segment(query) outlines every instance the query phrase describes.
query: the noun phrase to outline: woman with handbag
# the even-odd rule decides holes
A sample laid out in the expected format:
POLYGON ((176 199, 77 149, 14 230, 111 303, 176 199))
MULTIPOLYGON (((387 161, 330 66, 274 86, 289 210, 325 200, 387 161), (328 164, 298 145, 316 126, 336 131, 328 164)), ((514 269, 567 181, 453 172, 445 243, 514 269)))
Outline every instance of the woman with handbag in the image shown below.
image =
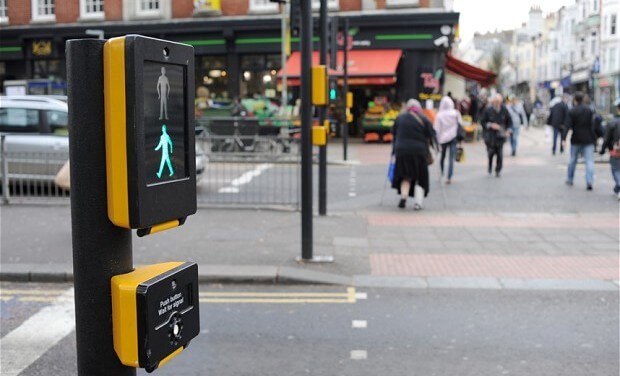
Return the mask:
POLYGON ((462 139, 459 140, 459 129, 462 119, 460 112, 456 110, 452 99, 445 95, 440 102, 436 118, 433 127, 437 134, 437 141, 441 148, 441 152, 440 165, 442 176, 444 175, 444 160, 448 149, 449 151, 448 174, 445 184, 450 184, 453 174, 457 145, 462 139))
POLYGON ((394 176, 392 182, 392 188, 396 189, 401 198, 398 205, 399 208, 405 208, 407 196, 414 198, 413 210, 421 210, 423 206, 423 200, 429 193, 429 175, 428 166, 432 161, 432 153, 429 147, 433 145, 435 134, 431 122, 423 115, 420 103, 414 99, 409 99, 406 104, 405 111, 396 118, 392 131, 393 135, 392 153, 395 157, 395 163, 394 176))

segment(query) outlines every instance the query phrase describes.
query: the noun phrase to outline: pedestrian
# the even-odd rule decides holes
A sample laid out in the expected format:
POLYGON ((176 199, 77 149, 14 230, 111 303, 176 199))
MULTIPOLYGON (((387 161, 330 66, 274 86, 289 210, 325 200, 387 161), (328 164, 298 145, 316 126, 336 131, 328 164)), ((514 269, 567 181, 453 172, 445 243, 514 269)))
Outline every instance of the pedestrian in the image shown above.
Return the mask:
POLYGON ((458 144, 457 135, 458 127, 462 120, 460 112, 456 110, 452 99, 445 95, 440 102, 436 118, 433 127, 437 135, 437 141, 441 148, 441 152, 440 165, 442 176, 444 176, 444 162, 447 150, 449 150, 448 175, 447 174, 446 184, 451 184, 453 173, 457 142, 458 144))
POLYGON ((398 205, 399 208, 405 208, 407 197, 413 197, 414 202, 413 210, 421 210, 423 206, 423 200, 429 193, 429 174, 428 167, 429 145, 433 145, 435 134, 431 122, 423 115, 420 103, 414 99, 409 99, 406 104, 406 111, 402 113, 396 118, 392 130, 393 135, 392 152, 395 157, 395 163, 394 176, 392 180, 392 188, 396 189, 401 198, 398 205))
POLYGON ((510 135, 511 151, 511 155, 515 157, 518 146, 518 139, 521 127, 523 126, 528 127, 528 120, 527 115, 523 106, 519 98, 511 94, 508 98, 508 103, 507 108, 510 114, 512 122, 512 127, 510 135))
POLYGON ((488 158, 488 173, 492 174, 493 159, 496 158, 495 176, 499 178, 501 173, 503 162, 503 148, 506 138, 511 134, 512 120, 510 115, 503 103, 503 98, 501 94, 497 93, 491 99, 491 105, 486 108, 481 116, 480 123, 483 128, 483 136, 487 150, 488 158))
MULTIPOLYGON (((553 98, 549 105, 550 109, 550 113, 546 123, 553 128, 552 155, 556 155, 557 141, 560 139, 564 129, 565 128, 569 110, 567 105, 568 99, 568 95, 564 94, 561 98, 559 95, 553 98)), ((560 153, 564 153, 564 147, 560 142, 560 153)))
POLYGON ((609 123, 606 128, 601 150, 599 154, 603 155, 606 149, 609 149, 611 171, 615 182, 614 191, 620 201, 620 97, 615 100, 615 116, 609 123))
POLYGON ((246 116, 247 112, 241 101, 239 97, 235 97, 233 101, 233 104, 231 108, 231 116, 235 117, 240 116, 246 116))
POLYGON ((566 127, 562 135, 562 146, 565 146, 565 142, 568 132, 571 131, 571 145, 566 184, 572 187, 578 156, 583 155, 586 167, 586 186, 588 191, 593 190, 594 170, 594 146, 596 138, 592 122, 593 118, 593 113, 591 109, 583 103, 584 96, 582 92, 576 92, 574 96, 574 105, 568 114, 566 127))

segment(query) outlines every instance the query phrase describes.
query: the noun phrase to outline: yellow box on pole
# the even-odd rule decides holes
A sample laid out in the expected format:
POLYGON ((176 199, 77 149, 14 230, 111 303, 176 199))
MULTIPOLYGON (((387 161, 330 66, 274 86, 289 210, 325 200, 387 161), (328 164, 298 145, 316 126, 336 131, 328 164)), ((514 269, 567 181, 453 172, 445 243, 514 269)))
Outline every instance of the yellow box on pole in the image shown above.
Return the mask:
POLYGON ((200 331, 198 292, 198 273, 197 264, 190 262, 168 262, 140 267, 129 273, 113 276, 111 281, 113 343, 114 349, 123 365, 138 368, 145 368, 148 373, 160 367, 179 354, 200 331))
POLYGON ((312 67, 312 104, 314 105, 323 106, 328 104, 327 85, 327 73, 325 65, 318 65, 312 67))
POLYGON ((349 109, 353 107, 353 93, 351 92, 347 92, 346 99, 346 107, 349 109))
POLYGON ((323 126, 313 126, 312 129, 312 141, 313 145, 318 146, 325 146, 327 142, 327 128, 323 126))
POLYGON ((353 121, 353 114, 351 113, 349 108, 347 108, 346 111, 346 122, 348 123, 352 123, 353 121))

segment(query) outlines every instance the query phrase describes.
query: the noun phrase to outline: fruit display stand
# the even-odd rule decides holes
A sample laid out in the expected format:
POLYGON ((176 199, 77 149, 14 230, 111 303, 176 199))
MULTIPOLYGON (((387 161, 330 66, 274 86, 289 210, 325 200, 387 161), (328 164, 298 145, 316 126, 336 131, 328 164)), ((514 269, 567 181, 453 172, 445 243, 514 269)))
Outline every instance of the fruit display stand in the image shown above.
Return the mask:
POLYGON ((465 115, 462 118, 463 122, 462 126, 466 133, 465 142, 472 142, 480 140, 481 136, 481 127, 478 123, 474 123, 471 116, 465 115))
POLYGON ((392 135, 391 131, 396 117, 397 117, 399 112, 395 109, 385 110, 383 105, 377 105, 370 101, 368 110, 365 113, 361 121, 362 128, 364 133, 364 142, 392 142, 392 135))

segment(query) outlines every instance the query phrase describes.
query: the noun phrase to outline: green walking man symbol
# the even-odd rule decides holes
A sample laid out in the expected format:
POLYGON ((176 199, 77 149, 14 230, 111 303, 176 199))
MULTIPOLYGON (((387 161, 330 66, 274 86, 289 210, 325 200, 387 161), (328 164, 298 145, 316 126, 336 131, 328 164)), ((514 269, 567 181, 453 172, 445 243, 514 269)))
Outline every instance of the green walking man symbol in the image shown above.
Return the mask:
POLYGON ((175 173, 171 163, 169 154, 172 154, 173 145, 172 141, 167 132, 165 123, 162 127, 162 133, 159 143, 155 149, 155 151, 162 150, 162 156, 159 170, 160 171, 156 174, 158 178, 161 178, 165 162, 167 164, 169 172, 169 176, 171 176, 175 173))

